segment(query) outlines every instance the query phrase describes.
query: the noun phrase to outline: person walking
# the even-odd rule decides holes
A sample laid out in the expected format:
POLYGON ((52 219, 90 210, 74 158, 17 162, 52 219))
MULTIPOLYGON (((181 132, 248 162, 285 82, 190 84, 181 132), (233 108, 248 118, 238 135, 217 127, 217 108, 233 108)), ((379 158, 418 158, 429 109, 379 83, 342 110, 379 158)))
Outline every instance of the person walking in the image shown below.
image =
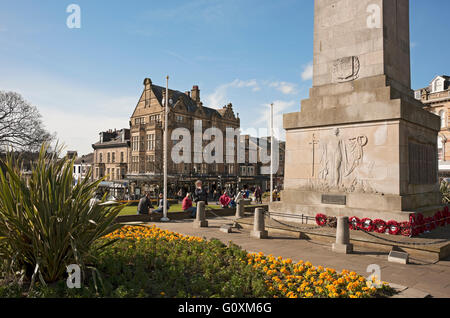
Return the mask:
POLYGON ((205 202, 205 205, 208 205, 208 195, 207 191, 203 188, 201 180, 197 180, 195 184, 196 187, 193 194, 193 201, 197 204, 202 201, 205 202))
POLYGON ((258 204, 262 204, 262 191, 260 187, 258 186, 255 190, 255 194, 254 192, 256 203, 258 204))
POLYGON ((151 210, 152 208, 153 210, 153 206, 151 202, 150 193, 148 192, 146 192, 144 196, 140 199, 137 210, 137 214, 140 215, 146 215, 150 214, 151 210))

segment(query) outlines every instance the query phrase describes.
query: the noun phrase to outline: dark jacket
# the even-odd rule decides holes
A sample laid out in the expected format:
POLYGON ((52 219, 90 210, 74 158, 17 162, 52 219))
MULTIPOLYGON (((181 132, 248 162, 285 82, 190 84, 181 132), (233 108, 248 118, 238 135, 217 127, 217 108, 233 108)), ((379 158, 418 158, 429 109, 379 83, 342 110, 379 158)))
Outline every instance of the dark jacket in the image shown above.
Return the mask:
POLYGON ((149 212, 149 208, 153 208, 153 206, 150 199, 147 198, 147 196, 145 196, 141 198, 138 205, 138 213, 141 214, 148 214, 149 212))
POLYGON ((195 203, 197 203, 201 201, 204 201, 206 205, 208 205, 208 201, 207 200, 208 194, 206 190, 202 188, 203 189, 196 188, 193 194, 193 198, 195 203))

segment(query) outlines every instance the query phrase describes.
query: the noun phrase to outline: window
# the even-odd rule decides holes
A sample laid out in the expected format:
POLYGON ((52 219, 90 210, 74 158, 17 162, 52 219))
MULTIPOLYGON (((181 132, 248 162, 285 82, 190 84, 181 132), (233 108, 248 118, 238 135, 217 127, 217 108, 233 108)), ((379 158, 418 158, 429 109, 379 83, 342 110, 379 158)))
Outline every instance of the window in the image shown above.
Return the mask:
POLYGON ((123 163, 124 161, 124 152, 121 152, 120 158, 120 162, 123 163))
POLYGON ((439 115, 441 119, 441 128, 443 128, 447 126, 446 120, 445 116, 446 118, 446 112, 443 110, 442 109, 439 113, 439 115))
POLYGON ((147 149, 148 151, 152 151, 155 150, 155 135, 153 134, 148 134, 147 137, 147 149))
POLYGON ((439 161, 443 161, 444 159, 444 142, 442 137, 440 136, 438 136, 438 155, 439 161))
POLYGON ((176 122, 180 123, 184 122, 184 117, 180 115, 177 115, 176 118, 176 122))
POLYGON ((150 116, 150 122, 157 122, 157 123, 161 122, 161 116, 159 113, 158 115, 154 115, 150 116))
POLYGON ((111 159, 111 155, 108 151, 107 156, 107 163, 110 163, 111 159))
POLYGON ((147 155, 146 158, 146 171, 149 172, 154 172, 155 168, 155 156, 153 155, 147 155))
POLYGON ((133 136, 132 139, 132 150, 135 151, 139 151, 139 136, 133 136))
POLYGON ((115 152, 113 152, 112 155, 112 163, 115 163, 115 152))
POLYGON ((103 157, 101 152, 99 156, 100 160, 99 162, 102 163, 103 161, 103 157))
POLYGON ((142 118, 136 118, 135 121, 135 125, 140 125, 140 124, 144 125, 145 123, 145 117, 140 117, 142 118))

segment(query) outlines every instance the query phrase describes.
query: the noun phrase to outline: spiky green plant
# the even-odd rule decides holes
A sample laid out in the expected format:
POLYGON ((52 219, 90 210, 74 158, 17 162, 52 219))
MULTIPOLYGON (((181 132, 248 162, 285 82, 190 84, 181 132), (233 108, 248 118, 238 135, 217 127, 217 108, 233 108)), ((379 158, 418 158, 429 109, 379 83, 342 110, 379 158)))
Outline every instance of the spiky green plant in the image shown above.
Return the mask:
POLYGON ((90 201, 94 196, 101 180, 90 182, 91 171, 84 180, 73 186, 73 167, 74 161, 65 157, 59 160, 58 156, 61 151, 50 152, 48 145, 42 145, 37 162, 33 164, 30 177, 26 178, 21 171, 20 159, 15 159, 9 154, 5 160, 0 161, 0 258, 11 260, 15 265, 15 269, 24 269, 28 280, 38 274, 40 279, 47 283, 51 283, 63 278, 67 265, 78 264, 83 267, 93 241, 121 227, 113 221, 124 206, 119 204, 105 205, 106 196, 99 204, 91 206, 90 201))
POLYGON ((442 181, 440 185, 440 191, 442 195, 442 202, 445 204, 449 204, 450 202, 450 185, 446 181, 442 181))

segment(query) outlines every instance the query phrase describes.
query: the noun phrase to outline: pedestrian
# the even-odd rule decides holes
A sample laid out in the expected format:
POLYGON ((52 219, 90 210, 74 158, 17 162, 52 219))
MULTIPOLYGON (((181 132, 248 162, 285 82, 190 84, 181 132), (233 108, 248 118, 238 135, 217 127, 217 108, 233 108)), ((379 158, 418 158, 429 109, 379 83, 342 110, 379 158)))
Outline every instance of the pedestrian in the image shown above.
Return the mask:
POLYGON ((255 190, 254 196, 255 194, 256 203, 262 204, 262 191, 260 187, 258 186, 255 190))
POLYGON ((188 212, 192 218, 195 218, 196 216, 196 212, 197 208, 193 206, 191 196, 190 192, 189 194, 188 192, 182 202, 182 209, 184 212, 188 212))
MULTIPOLYGON (((164 203, 163 194, 159 194, 159 204, 157 209, 152 212, 160 213, 163 213, 164 209, 164 203)), ((167 211, 169 211, 170 207, 169 203, 167 201, 167 211)))
POLYGON ((206 190, 202 187, 202 182, 201 180, 197 180, 195 183, 196 188, 195 189, 193 195, 193 200, 198 206, 198 202, 202 202, 201 201, 205 202, 205 205, 208 205, 208 194, 206 190))
POLYGON ((146 192, 144 196, 140 199, 137 210, 137 214, 140 215, 148 215, 151 211, 152 208, 153 210, 153 206, 151 202, 150 193, 148 192, 146 192))

